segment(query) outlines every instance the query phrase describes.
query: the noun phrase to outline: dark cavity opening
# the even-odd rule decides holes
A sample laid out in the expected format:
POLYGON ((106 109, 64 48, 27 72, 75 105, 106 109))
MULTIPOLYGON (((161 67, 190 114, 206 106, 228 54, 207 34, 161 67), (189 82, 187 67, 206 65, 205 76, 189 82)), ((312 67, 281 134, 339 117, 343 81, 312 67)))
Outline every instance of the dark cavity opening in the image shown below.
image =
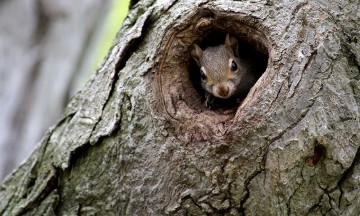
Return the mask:
MULTIPOLYGON (((237 38, 238 42, 238 47, 239 57, 242 62, 244 62, 250 70, 255 80, 251 86, 252 87, 265 71, 267 67, 269 55, 267 47, 259 41, 258 41, 250 35, 245 33, 235 34, 221 30, 217 29, 208 32, 202 35, 203 36, 196 41, 195 40, 195 44, 199 45, 202 50, 211 47, 217 46, 221 44, 224 44, 227 33, 237 38)), ((226 99, 222 99, 212 96, 211 97, 211 104, 207 108, 214 110, 227 110, 232 109, 235 111, 236 109, 247 96, 251 88, 241 91, 232 97, 226 99)), ((206 105, 206 92, 201 85, 200 69, 195 60, 190 56, 188 69, 189 73, 189 77, 194 87, 199 94, 202 99, 204 106, 206 105)), ((190 53, 192 49, 191 47, 190 53)))
POLYGON ((317 165, 325 156, 326 152, 326 150, 324 146, 320 144, 317 144, 314 148, 314 154, 311 156, 306 158, 305 163, 312 167, 313 167, 317 165))

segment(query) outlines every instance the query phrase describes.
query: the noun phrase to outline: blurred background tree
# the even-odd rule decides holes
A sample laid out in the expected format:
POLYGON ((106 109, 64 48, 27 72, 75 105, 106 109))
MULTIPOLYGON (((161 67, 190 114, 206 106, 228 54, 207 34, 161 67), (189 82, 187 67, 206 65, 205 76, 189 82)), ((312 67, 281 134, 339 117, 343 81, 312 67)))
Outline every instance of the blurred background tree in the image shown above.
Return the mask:
POLYGON ((36 144, 46 131, 48 127, 54 124, 61 115, 70 98, 84 85, 106 54, 128 11, 129 0, 111 0, 97 1, 93 0, 77 1, 65 0, 61 1, 51 0, 6 0, 0 2, 0 142, 0 181, 25 159, 31 152, 36 144))

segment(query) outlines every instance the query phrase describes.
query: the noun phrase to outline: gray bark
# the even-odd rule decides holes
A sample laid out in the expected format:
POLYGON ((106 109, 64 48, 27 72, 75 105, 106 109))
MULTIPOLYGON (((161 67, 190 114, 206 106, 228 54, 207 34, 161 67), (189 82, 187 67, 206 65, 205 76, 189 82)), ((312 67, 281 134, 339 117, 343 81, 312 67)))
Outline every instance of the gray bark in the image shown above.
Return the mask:
POLYGON ((205 1, 140 1, 130 12, 107 59, 84 89, 72 99, 60 121, 46 133, 41 143, 26 162, 3 183, 0 193, 0 214, 9 215, 228 215, 360 215, 359 121, 360 83, 359 5, 357 1, 205 1), (252 45, 252 49, 269 55, 267 68, 239 106, 206 109, 201 93, 190 80, 191 44, 201 42, 216 32, 229 32, 252 45))
POLYGON ((77 81, 89 75, 90 68, 94 59, 94 51, 103 25, 103 21, 111 1, 94 1, 96 0, 74 2, 70 1, 39 0, 35 1, 27 0, 9 0, 0 2, 0 112, 2 116, 0 120, 0 181, 26 158, 49 126, 53 124, 61 115, 70 97, 74 95, 73 91, 77 91, 81 82, 77 81))

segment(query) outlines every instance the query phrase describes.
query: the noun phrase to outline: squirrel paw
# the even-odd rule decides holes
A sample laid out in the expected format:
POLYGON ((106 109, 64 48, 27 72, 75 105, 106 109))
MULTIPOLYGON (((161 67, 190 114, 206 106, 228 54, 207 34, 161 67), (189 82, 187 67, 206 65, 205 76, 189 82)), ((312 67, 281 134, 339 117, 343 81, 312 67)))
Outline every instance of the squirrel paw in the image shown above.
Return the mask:
POLYGON ((209 109, 211 109, 213 106, 215 101, 214 97, 209 93, 206 93, 205 96, 205 106, 209 109))

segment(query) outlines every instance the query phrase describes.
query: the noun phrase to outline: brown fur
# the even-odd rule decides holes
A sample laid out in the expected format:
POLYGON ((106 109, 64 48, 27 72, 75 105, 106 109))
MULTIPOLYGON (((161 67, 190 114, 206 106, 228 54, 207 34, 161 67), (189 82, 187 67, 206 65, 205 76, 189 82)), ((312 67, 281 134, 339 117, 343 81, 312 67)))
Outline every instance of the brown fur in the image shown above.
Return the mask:
POLYGON ((223 98, 229 98, 236 94, 239 88, 239 85, 246 72, 242 66, 239 58, 238 51, 238 42, 236 38, 227 34, 224 44, 218 46, 212 47, 207 47, 206 49, 202 50, 199 46, 195 44, 193 49, 191 53, 193 58, 206 75, 206 79, 202 81, 202 87, 209 93, 216 97, 223 98), (237 66, 237 70, 233 71, 231 67, 231 62, 235 62, 237 66))

